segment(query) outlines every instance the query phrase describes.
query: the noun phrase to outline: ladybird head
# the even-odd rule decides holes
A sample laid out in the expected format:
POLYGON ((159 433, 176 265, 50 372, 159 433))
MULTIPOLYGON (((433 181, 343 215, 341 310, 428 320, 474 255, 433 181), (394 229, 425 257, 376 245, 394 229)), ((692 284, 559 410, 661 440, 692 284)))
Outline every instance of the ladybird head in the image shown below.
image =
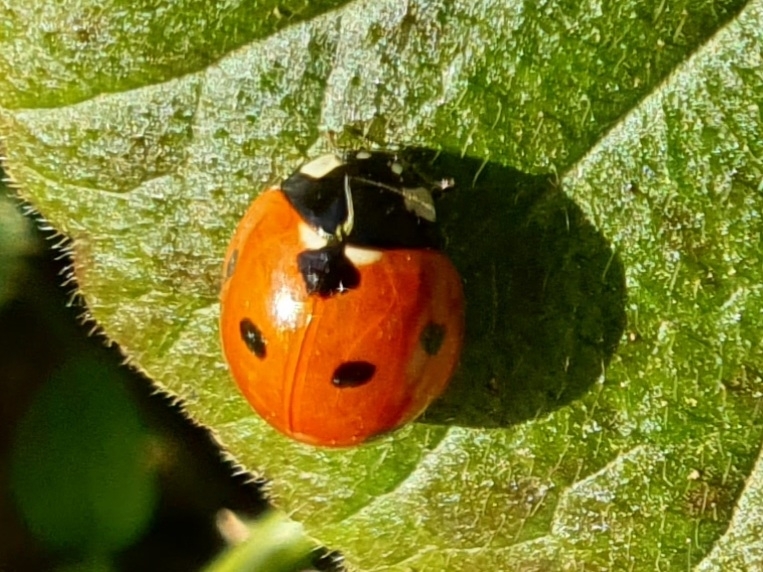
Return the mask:
POLYGON ((320 234, 353 245, 374 248, 438 248, 439 239, 435 223, 436 215, 431 191, 433 186, 414 170, 406 168, 394 153, 358 151, 341 159, 334 155, 324 155, 305 164, 282 183, 281 189, 305 222, 320 234))

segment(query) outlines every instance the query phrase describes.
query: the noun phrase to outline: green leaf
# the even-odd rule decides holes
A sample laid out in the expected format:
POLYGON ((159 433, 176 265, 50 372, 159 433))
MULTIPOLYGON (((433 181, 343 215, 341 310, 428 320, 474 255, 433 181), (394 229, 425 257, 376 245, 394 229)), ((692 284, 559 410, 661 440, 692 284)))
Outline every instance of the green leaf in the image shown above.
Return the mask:
POLYGON ((244 10, 217 3, 177 3, 158 11, 139 4, 80 2, 66 7, 40 2, 0 10, 0 129, 5 138, 8 169, 26 196, 56 228, 72 236, 76 275, 93 317, 162 388, 181 397, 190 416, 213 429, 235 460, 271 480, 274 501, 324 544, 342 551, 353 568, 365 570, 586 569, 741 569, 761 554, 743 515, 755 515, 756 455, 761 443, 762 300, 763 2, 594 2, 384 1, 293 9, 291 17, 264 24, 274 5, 244 10), (324 132, 334 130, 343 144, 363 145, 348 133, 360 130, 386 145, 443 150, 434 168, 455 174, 459 187, 439 205, 449 252, 464 278, 467 297, 467 342, 460 370, 446 396, 420 421, 371 445, 340 451, 310 448, 277 435, 252 413, 228 378, 217 341, 217 292, 220 260, 237 220, 258 191, 328 146, 324 132), (539 175, 558 172, 559 187, 539 175))
MULTIPOLYGON (((310 568, 316 555, 316 545, 305 536, 301 526, 276 511, 272 511, 249 523, 239 520, 237 516, 231 513, 223 515, 228 526, 237 528, 237 534, 242 536, 238 543, 228 548, 206 567, 204 572, 238 572, 253 571, 280 572, 300 572, 310 568)), ((218 514, 218 527, 221 519, 218 514)))

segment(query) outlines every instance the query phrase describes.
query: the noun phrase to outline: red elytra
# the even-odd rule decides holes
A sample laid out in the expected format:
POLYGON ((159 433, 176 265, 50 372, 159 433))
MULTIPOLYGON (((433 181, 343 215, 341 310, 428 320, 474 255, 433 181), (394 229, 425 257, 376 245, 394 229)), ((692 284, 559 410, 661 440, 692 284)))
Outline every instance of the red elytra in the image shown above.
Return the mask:
MULTIPOLYGON (((272 426, 296 440, 315 445, 337 447, 354 445, 395 429, 418 417, 444 390, 459 361, 464 331, 464 301, 461 280, 450 260, 436 248, 376 248, 366 244, 354 245, 352 232, 346 236, 337 229, 336 240, 309 222, 280 187, 264 191, 252 204, 239 225, 225 256, 220 325, 223 349, 235 381, 253 408, 272 426), (319 283, 336 272, 341 272, 328 291, 317 291, 319 283), (305 251, 319 262, 303 264, 305 251), (332 256, 340 250, 338 264, 332 256)), ((346 225, 346 215, 338 217, 343 229, 363 223, 364 216, 350 208, 351 225, 346 225)), ((362 175, 337 177, 343 184, 368 182, 362 175)), ((367 154, 375 160, 390 160, 391 154, 367 154)), ((327 180, 322 176, 308 179, 310 185, 327 180)), ((341 198, 347 191, 346 187, 336 195, 341 198)))

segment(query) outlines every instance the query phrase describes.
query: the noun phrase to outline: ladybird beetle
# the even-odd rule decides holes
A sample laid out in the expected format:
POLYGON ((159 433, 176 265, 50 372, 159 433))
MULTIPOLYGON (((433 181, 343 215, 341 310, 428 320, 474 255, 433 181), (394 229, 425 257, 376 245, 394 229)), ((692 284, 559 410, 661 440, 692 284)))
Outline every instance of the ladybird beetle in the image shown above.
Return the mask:
POLYGON ((406 169, 394 153, 361 151, 343 158, 328 154, 305 164, 279 186, 262 192, 244 215, 228 248, 223 269, 220 324, 223 349, 235 381, 253 408, 268 422, 287 436, 314 445, 339 447, 355 445, 399 427, 420 415, 444 390, 458 363, 464 332, 464 296, 460 278, 452 263, 439 249, 431 184, 412 169, 406 169))

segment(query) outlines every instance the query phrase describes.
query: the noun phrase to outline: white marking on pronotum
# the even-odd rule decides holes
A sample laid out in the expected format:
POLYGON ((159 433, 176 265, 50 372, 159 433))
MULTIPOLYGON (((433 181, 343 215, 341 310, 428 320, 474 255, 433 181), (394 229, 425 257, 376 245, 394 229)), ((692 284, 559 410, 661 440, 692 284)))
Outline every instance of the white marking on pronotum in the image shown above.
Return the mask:
POLYGON ((344 250, 345 256, 356 266, 370 265, 380 260, 383 256, 383 252, 379 250, 352 246, 346 246, 344 250))
POLYGON ((406 209, 414 213, 419 217, 434 223, 436 219, 436 212, 431 192, 427 189, 422 187, 411 189, 406 187, 401 190, 404 200, 406 209))
POLYGON ((315 179, 319 179, 326 176, 335 169, 343 165, 343 163, 339 158, 332 154, 325 154, 303 165, 299 170, 300 173, 315 179))
POLYGON ((299 223, 299 234, 302 245, 309 250, 317 250, 326 246, 328 242, 327 238, 321 235, 314 229, 302 222, 299 223))
POLYGON ((392 172, 396 175, 398 175, 398 176, 402 174, 404 169, 402 164, 398 162, 393 162, 390 167, 392 172))
POLYGON ((371 158, 372 154, 369 152, 364 150, 360 150, 356 155, 356 159, 361 160, 365 160, 371 158))
POLYGON ((344 189, 347 208, 347 216, 342 226, 342 232, 345 237, 351 233, 354 225, 354 207, 351 189, 349 176, 345 174, 344 181, 344 189))

